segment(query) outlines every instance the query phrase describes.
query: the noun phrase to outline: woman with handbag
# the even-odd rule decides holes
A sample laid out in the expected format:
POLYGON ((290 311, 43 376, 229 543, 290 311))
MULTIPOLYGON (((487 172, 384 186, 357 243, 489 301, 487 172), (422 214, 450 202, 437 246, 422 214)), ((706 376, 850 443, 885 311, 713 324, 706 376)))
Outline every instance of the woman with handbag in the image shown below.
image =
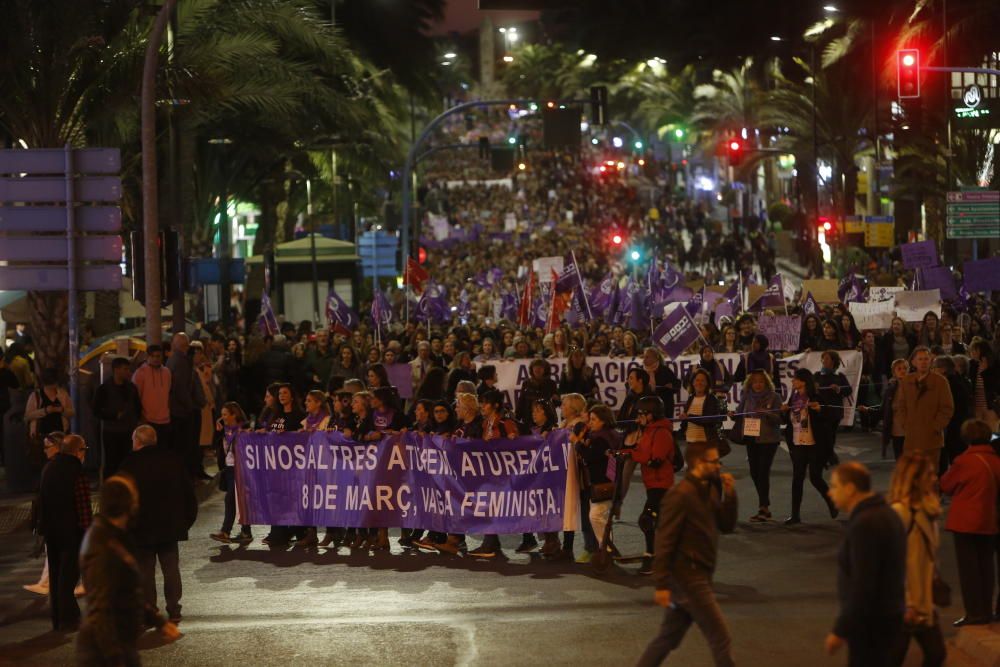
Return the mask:
POLYGON ((731 417, 737 420, 734 430, 739 436, 740 444, 746 445, 751 477, 758 495, 759 511, 748 520, 752 522, 763 522, 771 520, 770 503, 770 474, 780 437, 781 411, 781 399, 774 390, 770 374, 763 369, 752 371, 744 384, 742 397, 736 414, 730 413, 731 417))
POLYGON ((723 442, 719 435, 719 428, 725 418, 720 401, 712 391, 712 377, 708 370, 698 367, 691 373, 689 387, 690 395, 679 417, 686 442, 711 442, 718 446, 720 457, 724 456, 732 450, 727 442, 723 442))
POLYGON ((784 521, 785 525, 801 524, 800 510, 803 497, 804 483, 807 472, 811 483, 826 503, 831 518, 836 518, 839 512, 828 495, 829 488, 823 477, 824 464, 826 460, 825 453, 817 444, 822 438, 818 433, 831 427, 823 418, 813 374, 807 369, 800 368, 795 371, 792 381, 792 391, 787 402, 782 408, 785 412, 787 421, 786 440, 793 466, 792 489, 792 514, 784 521))
POLYGON ((943 664, 946 656, 945 645, 935 609, 935 604, 947 604, 940 597, 946 589, 938 574, 936 559, 939 542, 937 519, 942 513, 940 501, 935 489, 937 482, 937 464, 922 454, 910 453, 900 458, 893 473, 888 500, 899 516, 907 535, 905 591, 906 607, 903 632, 898 634, 898 640, 892 651, 890 665, 903 666, 911 638, 919 644, 924 656, 922 664, 926 667, 937 667, 943 664))
MULTIPOLYGON (((600 546, 608 520, 613 500, 615 482, 607 475, 610 452, 619 449, 621 445, 621 437, 615 429, 614 417, 610 407, 599 403, 590 409, 589 430, 586 437, 576 441, 575 446, 580 465, 581 472, 587 483, 586 488, 581 495, 581 502, 585 493, 589 504, 589 518, 595 543, 589 543, 591 536, 585 532, 585 551, 575 562, 587 563, 600 546)), ((581 511, 588 509, 582 506, 581 511)))

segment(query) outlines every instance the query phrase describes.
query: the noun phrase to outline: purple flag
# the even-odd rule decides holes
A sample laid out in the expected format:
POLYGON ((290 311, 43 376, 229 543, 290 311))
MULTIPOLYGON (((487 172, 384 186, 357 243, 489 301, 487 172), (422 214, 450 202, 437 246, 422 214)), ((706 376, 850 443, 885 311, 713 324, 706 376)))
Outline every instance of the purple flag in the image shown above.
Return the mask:
POLYGON ((810 292, 809 291, 802 305, 802 310, 805 315, 819 315, 819 310, 818 305, 810 292))
POLYGON ((281 332, 267 292, 262 293, 261 302, 261 309, 258 321, 258 325, 263 335, 275 336, 281 332))
POLYGON ((343 301, 332 287, 328 293, 326 304, 326 316, 328 325, 331 326, 338 324, 347 329, 353 331, 357 326, 359 322, 357 314, 343 301))
POLYGON ((558 276, 555 287, 559 293, 564 293, 572 291, 580 282, 580 278, 575 263, 571 260, 565 263, 562 271, 558 276))
POLYGON ((963 277, 965 289, 970 292, 1000 291, 1000 255, 986 259, 966 261, 963 265, 963 277))
POLYGON ((502 291, 501 296, 500 318, 515 322, 518 318, 518 301, 516 293, 506 291, 502 291))
POLYGON ((382 290, 376 288, 373 298, 371 309, 371 316, 374 325, 379 331, 390 324, 392 317, 392 313, 391 308, 382 290))
POLYGON ((644 330, 648 328, 650 317, 648 306, 648 294, 642 285, 634 283, 635 287, 631 297, 629 321, 629 328, 636 330, 644 330))
POLYGON ((687 348, 699 338, 699 330, 691 318, 686 308, 678 306, 674 308, 662 321, 653 334, 653 342, 659 346, 670 359, 674 359, 682 355, 687 348))
POLYGON ((940 289, 941 299, 945 301, 957 299, 959 294, 956 289, 954 277, 950 269, 944 266, 937 266, 933 267, 917 269, 921 275, 920 281, 921 289, 928 290, 937 288, 940 289))
POLYGON ((652 293, 651 299, 655 303, 660 304, 664 304, 676 302, 688 302, 694 295, 694 291, 684 285, 684 275, 680 272, 672 268, 669 263, 666 263, 664 270, 656 292, 652 293))
POLYGON ((691 299, 686 303, 685 307, 691 317, 695 317, 700 312, 704 309, 704 301, 705 291, 704 287, 702 289, 695 293, 691 299))
POLYGON ((782 279, 781 274, 775 274, 770 281, 766 290, 748 309, 753 312, 758 312, 768 308, 782 308, 785 304, 784 299, 782 279))
POLYGON ((466 324, 471 314, 471 305, 467 291, 463 289, 460 294, 458 300, 457 313, 462 322, 466 324))
POLYGON ((617 291, 616 282, 611 273, 608 273, 602 281, 591 291, 589 300, 592 312, 595 316, 604 317, 608 317, 609 311, 613 313, 616 306, 615 299, 617 291))
POLYGON ((451 320, 450 311, 444 287, 432 281, 428 281, 427 285, 417 304, 414 319, 419 322, 445 323, 451 320))

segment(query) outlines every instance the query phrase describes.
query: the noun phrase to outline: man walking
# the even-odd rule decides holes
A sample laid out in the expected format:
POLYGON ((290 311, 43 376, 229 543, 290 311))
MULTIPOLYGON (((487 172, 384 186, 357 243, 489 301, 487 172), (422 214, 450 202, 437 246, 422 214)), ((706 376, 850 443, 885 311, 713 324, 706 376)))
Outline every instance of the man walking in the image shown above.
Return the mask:
POLYGON ((121 462, 131 451, 131 435, 138 423, 142 410, 138 389, 129 379, 129 359, 122 357, 117 357, 112 361, 110 378, 100 385, 96 391, 94 403, 94 413, 100 419, 103 456, 102 476, 106 479, 116 472, 121 462))
POLYGON ((850 462, 839 465, 832 474, 829 495, 838 509, 850 515, 844 540, 838 555, 838 577, 837 584, 840 609, 832 631, 825 640, 827 653, 832 655, 846 642, 848 646, 850 667, 865 667, 889 664, 890 652, 902 630, 905 607, 906 535, 898 515, 885 501, 883 497, 871 491, 871 475, 861 463, 850 462))
POLYGON ((113 476, 106 480, 100 491, 100 513, 84 537, 79 558, 83 577, 87 586, 87 612, 76 641, 76 665, 86 666, 123 665, 128 666, 141 664, 135 641, 143 632, 143 624, 156 626, 167 639, 175 639, 181 635, 176 627, 144 602, 141 592, 140 574, 129 537, 126 532, 128 523, 138 510, 138 496, 132 480, 122 476, 113 476))
POLYGON ((916 372, 904 376, 900 382, 898 390, 901 394, 901 412, 904 435, 903 452, 907 453, 920 452, 936 462, 940 461, 945 438, 945 432, 954 412, 953 397, 947 379, 937 373, 931 373, 931 352, 925 347, 916 347, 911 356, 911 362, 916 372))
POLYGON ((188 531, 196 519, 198 507, 192 483, 185 468, 176 454, 157 442, 157 433, 151 426, 141 425, 133 433, 133 452, 122 463, 121 470, 131 475, 135 482, 140 500, 139 512, 132 532, 136 544, 137 558, 142 577, 146 603, 156 608, 157 593, 155 579, 155 562, 159 561, 164 583, 165 611, 173 623, 180 622, 182 586, 179 568, 178 542, 188 540, 188 531))
POLYGON ((155 429, 159 441, 169 444, 171 431, 169 401, 171 385, 171 371, 163 366, 163 347, 158 344, 148 345, 146 352, 148 358, 133 374, 132 381, 138 391, 141 404, 141 420, 155 429))
POLYGON ((69 435, 62 440, 59 450, 46 465, 42 474, 39 497, 40 531, 44 537, 49 571, 49 595, 53 629, 59 631, 73 631, 79 623, 80 611, 74 595, 74 589, 79 578, 78 556, 82 539, 92 520, 89 486, 82 468, 86 447, 84 440, 78 435, 69 435))
POLYGON ((734 666, 731 635, 712 589, 712 577, 716 564, 719 531, 730 532, 736 527, 737 501, 734 478, 728 474, 720 474, 721 463, 718 448, 706 442, 693 442, 688 444, 685 456, 688 467, 688 474, 666 494, 661 505, 659 526, 656 535, 654 570, 656 578, 655 603, 667 609, 658 635, 652 640, 639 660, 638 667, 659 666, 681 642, 692 622, 696 623, 708 641, 716 667, 734 666))
POLYGON ((172 434, 172 448, 186 465, 192 479, 210 479, 204 469, 200 441, 200 410, 204 403, 204 393, 201 387, 200 379, 196 376, 192 360, 189 355, 190 343, 188 336, 184 333, 176 333, 171 340, 171 353, 166 365, 171 374, 171 385, 169 395, 169 409, 172 434))

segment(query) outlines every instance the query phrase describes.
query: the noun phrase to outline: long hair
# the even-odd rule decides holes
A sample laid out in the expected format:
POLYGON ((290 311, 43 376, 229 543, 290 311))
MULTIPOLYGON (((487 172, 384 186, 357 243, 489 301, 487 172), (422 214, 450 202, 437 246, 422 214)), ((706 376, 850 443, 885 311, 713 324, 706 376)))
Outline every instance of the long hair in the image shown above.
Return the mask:
POLYGON ((307 392, 306 396, 312 398, 318 402, 320 407, 319 409, 321 414, 325 414, 327 415, 331 414, 330 406, 329 406, 327 394, 321 390, 315 389, 307 392))
POLYGON ((937 464, 925 455, 918 453, 910 453, 902 456, 897 463, 891 479, 889 494, 889 501, 893 503, 898 502, 909 508, 919 508, 925 511, 930 517, 937 517, 942 513, 940 499, 935 490, 935 478, 932 473, 936 472, 937 464))
POLYGON ((236 402, 230 401, 223 404, 220 408, 226 410, 235 416, 238 423, 244 424, 248 421, 245 413, 241 406, 236 402))

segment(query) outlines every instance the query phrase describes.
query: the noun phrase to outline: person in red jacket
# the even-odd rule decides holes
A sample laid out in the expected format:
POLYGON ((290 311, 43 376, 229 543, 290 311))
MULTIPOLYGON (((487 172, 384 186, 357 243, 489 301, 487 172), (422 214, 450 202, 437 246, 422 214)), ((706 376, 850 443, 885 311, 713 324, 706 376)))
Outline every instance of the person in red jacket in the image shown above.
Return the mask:
POLYGON ((637 421, 641 429, 641 434, 631 457, 634 461, 642 466, 642 478, 646 491, 646 502, 638 523, 644 534, 646 547, 639 573, 645 575, 653 574, 654 539, 661 501, 669 488, 673 487, 674 479, 673 461, 675 445, 672 434, 672 421, 666 417, 663 401, 658 396, 647 396, 640 399, 636 405, 637 421))
POLYGON ((961 427, 962 440, 970 446, 956 458, 940 480, 941 491, 952 497, 951 507, 944 527, 953 533, 965 615, 954 623, 955 626, 987 624, 991 622, 995 575, 993 558, 998 529, 997 497, 1000 492, 1000 458, 989 445, 992 435, 990 426, 982 420, 969 419, 961 427))

